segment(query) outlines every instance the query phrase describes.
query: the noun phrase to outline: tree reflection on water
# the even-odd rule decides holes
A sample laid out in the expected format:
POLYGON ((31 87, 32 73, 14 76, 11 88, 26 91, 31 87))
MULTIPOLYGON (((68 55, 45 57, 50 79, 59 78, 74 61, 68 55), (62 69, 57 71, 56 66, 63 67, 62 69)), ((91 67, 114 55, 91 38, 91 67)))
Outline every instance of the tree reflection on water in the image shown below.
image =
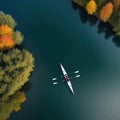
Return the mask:
POLYGON ((8 100, 0 102, 0 120, 6 120, 11 116, 9 115, 13 112, 18 112, 21 108, 21 104, 26 101, 26 92, 30 91, 31 86, 31 82, 27 82, 23 87, 21 90, 19 90, 14 94, 10 96, 8 100))

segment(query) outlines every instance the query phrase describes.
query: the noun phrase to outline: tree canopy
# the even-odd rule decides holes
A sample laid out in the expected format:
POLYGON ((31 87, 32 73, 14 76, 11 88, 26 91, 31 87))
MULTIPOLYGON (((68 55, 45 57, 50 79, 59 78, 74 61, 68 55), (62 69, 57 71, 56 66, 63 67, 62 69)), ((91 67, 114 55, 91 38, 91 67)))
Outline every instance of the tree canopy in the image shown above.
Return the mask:
POLYGON ((0 37, 0 50, 8 49, 13 47, 14 45, 14 41, 10 35, 4 35, 0 37))
POLYGON ((1 93, 0 93, 3 97, 2 98, 3 100, 7 98, 11 95, 15 93, 15 91, 19 89, 28 81, 28 77, 30 76, 30 72, 34 70, 33 69, 34 65, 33 66, 34 59, 31 53, 26 50, 20 50, 16 48, 16 49, 9 50, 7 53, 1 53, 0 56, 1 60, 0 58, 1 67, 0 65, 0 71, 3 71, 0 74, 1 77, 0 78, 1 88, 0 86, 1 90, 0 88, 1 93))
POLYGON ((28 81, 32 71, 33 71, 34 65, 34 58, 32 54, 28 51, 23 48, 21 48, 21 44, 24 38, 21 32, 17 30, 14 30, 16 23, 12 16, 4 13, 0 11, 0 120, 6 120, 9 116, 11 112, 20 110, 20 104, 26 100, 26 98, 24 92, 21 91, 21 89, 27 81, 28 81))
POLYGON ((95 1, 94 0, 90 0, 87 4, 86 7, 86 11, 87 9, 88 14, 92 15, 97 9, 97 6, 95 1))
POLYGON ((111 2, 108 3, 104 6, 103 7, 100 12, 100 19, 105 22, 108 20, 113 11, 113 6, 111 2))
POLYGON ((3 13, 5 12, 0 11, 0 26, 3 25, 7 25, 12 28, 16 28, 15 27, 17 24, 13 17, 11 15, 7 14, 3 13))

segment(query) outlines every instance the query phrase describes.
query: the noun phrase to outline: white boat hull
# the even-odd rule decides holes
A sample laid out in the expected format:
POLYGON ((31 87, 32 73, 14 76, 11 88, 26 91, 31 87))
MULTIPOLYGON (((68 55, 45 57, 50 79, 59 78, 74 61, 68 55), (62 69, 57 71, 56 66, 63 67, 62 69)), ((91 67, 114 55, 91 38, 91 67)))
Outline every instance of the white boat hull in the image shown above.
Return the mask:
POLYGON ((71 81, 70 81, 67 73, 61 63, 60 66, 64 76, 67 83, 72 93, 74 94, 74 91, 72 86, 71 81), (67 76, 67 77, 66 78, 66 76, 67 76))
POLYGON ((74 91, 70 80, 68 81, 67 82, 67 83, 72 93, 74 94, 74 91))

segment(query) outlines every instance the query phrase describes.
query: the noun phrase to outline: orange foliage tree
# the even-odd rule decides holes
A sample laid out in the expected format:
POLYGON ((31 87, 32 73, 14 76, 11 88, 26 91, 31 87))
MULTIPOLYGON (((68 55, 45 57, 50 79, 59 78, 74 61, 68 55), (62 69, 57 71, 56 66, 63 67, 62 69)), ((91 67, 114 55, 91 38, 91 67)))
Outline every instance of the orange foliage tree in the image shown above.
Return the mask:
POLYGON ((14 45, 14 41, 12 37, 13 37, 13 33, 14 33, 13 29, 11 28, 7 25, 1 25, 0 28, 0 49, 3 49, 1 50, 12 48, 14 45))
POLYGON ((14 45, 14 41, 10 35, 4 35, 0 37, 0 49, 8 49, 13 47, 14 45))
POLYGON ((87 4, 86 7, 86 11, 87 9, 88 14, 92 15, 97 9, 97 6, 95 1, 94 0, 90 0, 87 4))
POLYGON ((14 30, 7 25, 1 25, 0 28, 0 35, 7 35, 5 34, 10 35, 12 36, 14 32, 12 31, 14 30))
POLYGON ((108 3, 104 6, 103 7, 100 11, 100 19, 104 22, 106 22, 109 18, 113 11, 113 4, 110 2, 108 3))

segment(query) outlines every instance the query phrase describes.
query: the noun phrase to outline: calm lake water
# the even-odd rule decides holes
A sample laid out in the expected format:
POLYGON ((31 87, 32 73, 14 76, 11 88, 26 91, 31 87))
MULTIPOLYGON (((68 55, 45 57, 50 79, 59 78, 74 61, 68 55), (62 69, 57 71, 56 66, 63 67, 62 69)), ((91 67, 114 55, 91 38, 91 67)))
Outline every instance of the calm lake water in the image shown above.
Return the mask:
POLYGON ((0 1, 0 9, 6 13, 10 14, 14 17, 18 24, 16 28, 24 34, 25 38, 23 44, 24 48, 32 52, 35 58, 35 68, 33 73, 31 77, 30 76, 31 88, 27 95, 27 101, 23 103, 20 111, 16 113, 12 113, 9 120, 119 120, 120 118, 120 47, 120 38, 111 36, 112 34, 108 25, 101 23, 94 18, 87 15, 83 10, 72 4, 71 0, 16 0, 12 1, 8 0, 3 0, 5 1, 0 1), (62 74, 59 66, 59 62, 62 62, 68 73, 73 72, 79 68, 81 76, 78 80, 71 80, 74 88, 75 94, 74 97, 69 90, 67 85, 63 83, 53 87, 51 78, 55 76, 59 76, 62 74))

